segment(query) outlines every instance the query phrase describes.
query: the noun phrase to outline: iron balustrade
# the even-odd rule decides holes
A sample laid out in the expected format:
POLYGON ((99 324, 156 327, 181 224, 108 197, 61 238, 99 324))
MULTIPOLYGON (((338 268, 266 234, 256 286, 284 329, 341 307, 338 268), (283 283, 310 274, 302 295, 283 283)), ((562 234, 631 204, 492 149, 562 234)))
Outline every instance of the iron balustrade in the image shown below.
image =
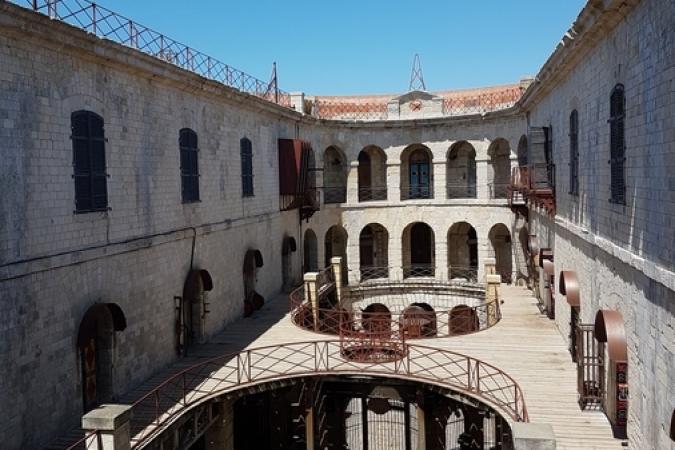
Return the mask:
POLYGON ((490 199, 508 199, 508 193, 509 183, 488 183, 488 190, 490 199))
POLYGON ((324 204, 346 203, 346 187, 342 186, 324 186, 323 189, 323 200, 324 204))
POLYGON ((434 199, 433 185, 416 185, 414 186, 407 186, 401 187, 401 200, 422 199, 434 199))
POLYGON ((285 107, 291 108, 290 94, 279 89, 275 69, 269 82, 263 81, 160 33, 119 14, 88 0, 10 0, 11 2, 84 30, 100 38, 104 38, 125 46, 132 48, 201 76, 285 107))
POLYGON ((387 201, 387 186, 368 186, 366 187, 358 187, 358 198, 359 202, 374 201, 387 201))
POLYGON ((403 278, 420 277, 433 277, 435 274, 435 266, 431 264, 410 264, 402 267, 403 271, 403 278))
POLYGON ((66 447, 65 450, 104 450, 101 434, 98 430, 94 430, 86 433, 83 437, 79 439, 75 442, 66 447))
POLYGON ((527 409, 522 390, 513 378, 493 365, 469 356, 447 350, 407 343, 401 344, 404 357, 391 361, 357 362, 344 357, 344 342, 335 340, 286 343, 248 349, 209 359, 185 369, 169 378, 133 403, 131 409, 130 429, 132 448, 136 449, 146 446, 180 416, 199 404, 232 391, 267 382, 290 378, 326 375, 358 375, 389 376, 420 382, 428 382, 475 398, 495 408, 499 413, 513 421, 529 422, 527 409))
POLYGON ((477 198, 477 189, 476 184, 470 184, 466 182, 462 183, 450 183, 450 182, 446 184, 446 193, 448 199, 473 199, 477 198))
POLYGON ((465 280, 471 282, 477 281, 478 277, 478 271, 477 267, 469 267, 453 266, 449 266, 448 269, 448 276, 450 280, 465 280))
POLYGON ((355 121, 387 120, 387 105, 386 100, 383 102, 370 102, 357 99, 352 100, 348 99, 333 99, 316 97, 311 105, 311 115, 321 119, 355 121))
POLYGON ((365 266, 362 265, 360 268, 360 281, 374 280, 375 279, 389 278, 389 267, 365 266))

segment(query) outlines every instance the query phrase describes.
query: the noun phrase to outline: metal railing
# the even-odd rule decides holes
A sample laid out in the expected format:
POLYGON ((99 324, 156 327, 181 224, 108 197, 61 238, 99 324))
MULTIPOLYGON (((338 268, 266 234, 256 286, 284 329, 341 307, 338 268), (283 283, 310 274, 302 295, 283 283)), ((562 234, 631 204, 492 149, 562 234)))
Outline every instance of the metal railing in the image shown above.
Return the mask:
POLYGON ((375 279, 389 278, 389 267, 365 266, 360 266, 360 281, 374 280, 375 279))
POLYGON ((66 447, 65 450, 104 450, 104 448, 100 433, 98 430, 94 430, 88 432, 81 438, 75 442, 66 447))
POLYGON ((422 277, 433 277, 435 274, 435 266, 431 264, 410 264, 402 267, 403 271, 403 278, 422 277))
POLYGON ((477 267, 450 266, 448 269, 448 276, 450 280, 465 280, 469 282, 476 282, 478 278, 478 271, 477 267))
POLYGON ((401 200, 422 199, 434 199, 433 185, 418 185, 416 186, 401 186, 401 200))
POLYGON ((107 39, 134 49, 199 75, 271 102, 291 108, 290 95, 278 88, 275 68, 270 82, 263 81, 160 33, 119 14, 88 0, 10 0, 11 2, 82 29, 101 38, 107 39))
POLYGON ((324 204, 331 204, 342 203, 346 202, 346 192, 347 190, 345 186, 323 186, 323 200, 324 204))
POLYGON ((358 121, 387 120, 387 105, 386 101, 382 102, 362 101, 358 99, 331 99, 316 97, 311 107, 311 115, 321 119, 337 120, 358 121))
POLYGON ((490 199, 507 199, 509 191, 509 183, 488 183, 488 190, 490 199))
POLYGON ((445 116, 451 116, 471 114, 478 114, 506 109, 515 105, 522 95, 523 90, 519 87, 511 87, 492 92, 488 92, 477 94, 464 95, 460 92, 452 94, 447 94, 443 102, 445 116))
POLYGON ((453 199, 476 198, 477 196, 477 189, 476 184, 469 184, 466 182, 462 183, 446 183, 446 193, 448 199, 453 199))
POLYGON ((358 187, 358 202, 373 201, 387 201, 387 186, 369 186, 367 187, 358 187))
POLYGON ((174 375, 133 403, 130 421, 132 448, 138 448, 147 444, 158 435, 179 416, 204 401, 245 387, 286 378, 339 374, 392 376, 415 381, 430 382, 454 391, 464 393, 498 409, 500 413, 514 421, 529 421, 522 389, 513 378, 495 366, 469 356, 447 350, 413 344, 402 344, 403 357, 394 361, 382 362, 356 362, 344 356, 345 345, 341 340, 318 341, 287 343, 249 349, 213 358, 194 365, 174 375))

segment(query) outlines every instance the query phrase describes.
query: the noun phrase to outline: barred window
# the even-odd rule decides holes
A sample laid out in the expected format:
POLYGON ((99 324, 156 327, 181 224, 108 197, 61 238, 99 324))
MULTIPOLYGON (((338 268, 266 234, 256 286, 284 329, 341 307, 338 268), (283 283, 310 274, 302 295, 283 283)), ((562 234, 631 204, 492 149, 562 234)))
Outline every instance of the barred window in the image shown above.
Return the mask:
POLYGON ((610 117, 609 121, 610 127, 610 186, 611 196, 610 201, 616 203, 625 204, 625 136, 624 132, 625 128, 625 101, 624 86, 621 84, 617 84, 612 91, 610 101, 610 117))
POLYGON ((73 158, 75 193, 75 213, 83 213, 97 211, 104 211, 108 210, 107 191, 107 180, 105 150, 104 121, 102 117, 90 111, 77 111, 71 114, 71 136, 73 148, 73 158))
POLYGON ((573 110, 570 115, 569 122, 569 142, 570 146, 569 163, 569 194, 578 196, 579 184, 578 178, 579 172, 578 134, 578 114, 577 110, 573 110))
POLYGON ((242 195, 246 197, 254 195, 253 172, 252 149, 252 143, 248 138, 244 137, 240 141, 241 170, 242 184, 242 195))
POLYGON ((179 133, 180 162, 182 202, 184 203, 199 202, 199 182, 198 159, 198 138, 196 132, 188 128, 182 128, 179 133))

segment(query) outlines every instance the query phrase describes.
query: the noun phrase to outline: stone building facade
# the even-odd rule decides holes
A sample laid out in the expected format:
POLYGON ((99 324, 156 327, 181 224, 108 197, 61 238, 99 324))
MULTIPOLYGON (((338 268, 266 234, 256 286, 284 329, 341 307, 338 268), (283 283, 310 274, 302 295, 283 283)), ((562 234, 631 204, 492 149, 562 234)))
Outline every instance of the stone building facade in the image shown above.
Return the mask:
MULTIPOLYGON (((502 277, 531 282, 526 236, 535 235, 540 246, 553 249, 555 272, 572 269, 580 275, 581 323, 592 323, 598 309, 619 310, 624 317, 629 353, 630 400, 628 434, 631 449, 666 448, 675 391, 675 250, 673 246, 675 143, 673 80, 675 76, 675 5, 669 0, 591 1, 516 105, 496 112, 450 116, 438 112, 438 97, 410 93, 392 121, 319 120, 298 104, 295 111, 237 91, 147 55, 3 1, 0 5, 0 138, 5 156, 0 164, 0 304, 4 312, 0 325, 0 403, 4 412, 0 438, 6 448, 37 448, 78 422, 83 410, 84 382, 78 335, 87 312, 101 303, 123 311, 124 327, 109 329, 107 399, 112 401, 176 358, 187 345, 176 333, 176 312, 186 291, 186 276, 196 270, 207 270, 213 285, 200 304, 192 339, 202 342, 243 315, 248 280, 244 280, 249 252, 259 252, 253 279, 255 291, 269 300, 301 279, 303 269, 323 267, 330 255, 345 255, 350 284, 360 281, 366 267, 387 268, 389 278, 400 279, 418 262, 423 275, 445 281, 475 264, 475 277, 483 279, 481 260, 496 255, 502 263, 502 277), (519 145, 534 127, 550 127, 555 175, 555 216, 530 204, 526 215, 513 213, 506 195, 511 171, 518 167, 519 145), (107 210, 83 213, 75 211, 71 114, 77 111, 91 111, 104 120, 107 198, 107 210), (297 211, 280 211, 278 139, 301 139, 312 144, 317 186, 323 187, 321 208, 307 221, 299 221, 297 211), (624 84, 626 95, 626 205, 608 203, 609 96, 616 84, 624 84), (199 202, 182 202, 179 132, 191 128, 198 137, 199 202), (579 194, 569 194, 569 116, 573 109, 579 111, 579 194), (243 193, 241 139, 251 140, 253 195, 243 193), (409 180, 425 167, 428 191, 413 191, 409 180), (419 118, 405 105, 418 99, 434 103, 419 118), (376 250, 368 256, 363 249, 366 242, 376 250), (289 237, 298 245, 293 251, 287 243, 289 237), (426 247, 418 254, 420 238, 426 247)), ((555 319, 563 338, 569 339, 570 311, 564 296, 555 293, 555 319)))

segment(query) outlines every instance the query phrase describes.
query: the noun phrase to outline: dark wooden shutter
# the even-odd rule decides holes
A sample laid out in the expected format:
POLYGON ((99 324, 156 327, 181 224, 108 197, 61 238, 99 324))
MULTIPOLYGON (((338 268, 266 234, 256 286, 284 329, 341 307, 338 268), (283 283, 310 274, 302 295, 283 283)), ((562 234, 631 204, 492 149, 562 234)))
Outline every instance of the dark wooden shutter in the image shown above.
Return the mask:
POLYGON ((624 89, 623 85, 619 84, 613 88, 610 100, 610 117, 609 121, 610 125, 610 186, 611 196, 610 201, 617 203, 625 203, 625 172, 624 168, 625 160, 625 102, 624 89))
POLYGON ((198 138, 196 132, 188 128, 180 129, 179 136, 180 158, 181 182, 182 199, 184 203, 195 202, 199 201, 199 182, 198 159, 198 138))
POLYGON ((578 112, 574 109, 570 115, 569 136, 570 141, 569 182, 569 193, 573 195, 578 195, 578 177, 579 165, 578 142, 578 112))
POLYGON ((242 183, 242 196, 253 196, 254 194, 253 176, 252 155, 252 142, 247 138, 242 138, 240 141, 241 169, 242 183))
POLYGON ((107 180, 105 150, 104 123, 103 119, 95 113, 88 111, 76 111, 71 116, 71 125, 73 148, 73 158, 75 193, 75 206, 76 212, 102 211, 107 209, 107 180))

